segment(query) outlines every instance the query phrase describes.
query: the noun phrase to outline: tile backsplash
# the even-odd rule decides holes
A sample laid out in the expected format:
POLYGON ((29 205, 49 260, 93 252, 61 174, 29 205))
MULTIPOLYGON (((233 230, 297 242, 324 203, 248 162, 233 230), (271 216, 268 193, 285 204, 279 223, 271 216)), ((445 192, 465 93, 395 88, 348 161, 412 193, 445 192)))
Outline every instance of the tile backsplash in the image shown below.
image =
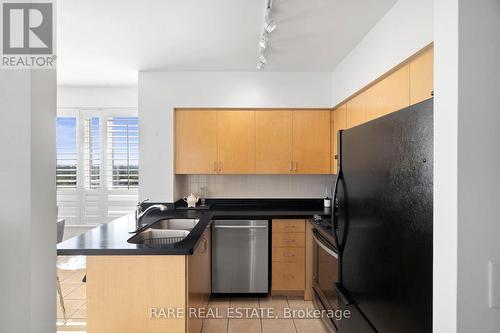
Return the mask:
POLYGON ((334 175, 176 175, 175 186, 176 200, 192 192, 199 193, 201 187, 206 186, 208 190, 208 198, 322 198, 325 194, 325 188, 333 186, 334 175))

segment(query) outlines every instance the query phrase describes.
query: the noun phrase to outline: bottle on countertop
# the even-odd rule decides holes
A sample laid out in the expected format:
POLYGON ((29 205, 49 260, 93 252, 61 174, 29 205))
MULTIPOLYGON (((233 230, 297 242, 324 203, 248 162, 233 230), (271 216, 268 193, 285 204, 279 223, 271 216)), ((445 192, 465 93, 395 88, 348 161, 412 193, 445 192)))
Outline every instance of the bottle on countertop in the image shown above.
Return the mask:
POLYGON ((324 206, 326 208, 331 208, 332 202, 331 196, 332 192, 332 190, 331 186, 326 186, 325 189, 324 206))

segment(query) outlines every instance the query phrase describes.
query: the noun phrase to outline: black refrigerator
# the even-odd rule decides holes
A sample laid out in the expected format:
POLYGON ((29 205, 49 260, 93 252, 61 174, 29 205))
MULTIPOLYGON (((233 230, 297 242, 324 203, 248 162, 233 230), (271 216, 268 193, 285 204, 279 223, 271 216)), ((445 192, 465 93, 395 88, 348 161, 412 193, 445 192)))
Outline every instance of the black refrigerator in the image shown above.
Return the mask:
POLYGON ((432 333, 433 197, 433 99, 425 101, 339 133, 340 167, 335 186, 335 214, 334 223, 336 227, 340 254, 340 279, 336 286, 341 308, 350 312, 349 318, 343 318, 337 322, 340 333, 363 333, 367 332, 392 333, 432 333))

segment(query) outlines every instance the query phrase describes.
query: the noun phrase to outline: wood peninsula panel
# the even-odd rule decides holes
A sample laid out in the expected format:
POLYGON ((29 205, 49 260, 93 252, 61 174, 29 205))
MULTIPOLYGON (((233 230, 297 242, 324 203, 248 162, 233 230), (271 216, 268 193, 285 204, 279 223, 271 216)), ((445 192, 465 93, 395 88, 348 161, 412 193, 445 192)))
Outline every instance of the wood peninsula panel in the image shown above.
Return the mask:
POLYGON ((87 321, 88 333, 135 333, 139 332, 158 333, 168 332, 177 333, 184 333, 186 329, 185 318, 150 318, 150 308, 155 307, 186 309, 186 256, 133 256, 87 256, 87 321))

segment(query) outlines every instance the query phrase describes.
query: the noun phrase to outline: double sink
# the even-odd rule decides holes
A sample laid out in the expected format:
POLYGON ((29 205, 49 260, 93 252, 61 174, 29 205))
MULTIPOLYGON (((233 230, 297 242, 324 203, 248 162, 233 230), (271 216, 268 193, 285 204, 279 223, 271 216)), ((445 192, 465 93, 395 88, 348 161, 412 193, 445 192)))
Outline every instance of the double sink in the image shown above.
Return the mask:
POLYGON ((179 242, 189 235, 190 231, 194 228, 199 221, 199 219, 163 219, 152 224, 144 230, 131 237, 127 242, 134 244, 140 244, 158 246, 162 246, 174 244, 179 242))

